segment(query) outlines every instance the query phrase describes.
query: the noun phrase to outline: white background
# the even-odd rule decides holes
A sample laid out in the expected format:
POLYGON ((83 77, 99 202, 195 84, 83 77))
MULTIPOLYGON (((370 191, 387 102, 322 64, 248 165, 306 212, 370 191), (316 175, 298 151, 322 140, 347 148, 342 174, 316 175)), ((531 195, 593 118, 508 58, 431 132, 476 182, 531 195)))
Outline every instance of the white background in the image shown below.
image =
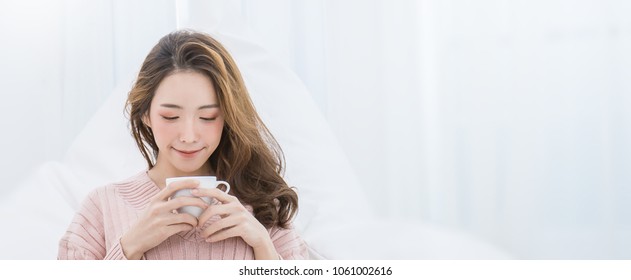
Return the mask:
POLYGON ((45 161, 61 160, 74 139, 116 85, 132 78, 150 48, 162 37, 194 14, 210 23, 219 19, 227 9, 236 10, 245 20, 260 43, 301 76, 341 144, 365 190, 381 217, 427 221, 470 232, 498 245, 519 258, 610 259, 631 257, 631 109, 631 2, 617 0, 491 1, 443 1, 327 0, 157 1, 1 0, 0 5, 0 99, 1 124, 0 194, 6 194, 45 161))

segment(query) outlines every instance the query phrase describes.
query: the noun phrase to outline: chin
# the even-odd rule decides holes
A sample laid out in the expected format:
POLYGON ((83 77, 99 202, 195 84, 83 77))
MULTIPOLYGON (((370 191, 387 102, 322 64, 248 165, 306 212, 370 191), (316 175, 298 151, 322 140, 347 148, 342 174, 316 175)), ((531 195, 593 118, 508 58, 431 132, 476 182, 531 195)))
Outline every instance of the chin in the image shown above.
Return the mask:
POLYGON ((205 170, 200 170, 200 168, 191 168, 189 169, 180 169, 181 172, 192 175, 203 175, 209 171, 205 170))
POLYGON ((200 173, 204 171, 200 169, 203 168, 203 164, 195 165, 187 164, 185 165, 177 165, 175 166, 176 168, 179 172, 188 174, 195 173, 200 173))

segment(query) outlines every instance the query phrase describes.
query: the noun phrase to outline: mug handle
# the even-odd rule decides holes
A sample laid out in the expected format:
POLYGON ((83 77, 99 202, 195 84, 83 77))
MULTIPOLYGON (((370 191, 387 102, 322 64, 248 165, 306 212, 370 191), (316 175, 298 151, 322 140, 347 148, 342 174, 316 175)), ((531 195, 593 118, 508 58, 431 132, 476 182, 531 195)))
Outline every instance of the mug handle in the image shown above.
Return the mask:
POLYGON ((226 186, 226 190, 225 193, 229 193, 230 189, 230 184, 224 181, 216 181, 215 187, 217 187, 222 184, 226 186))

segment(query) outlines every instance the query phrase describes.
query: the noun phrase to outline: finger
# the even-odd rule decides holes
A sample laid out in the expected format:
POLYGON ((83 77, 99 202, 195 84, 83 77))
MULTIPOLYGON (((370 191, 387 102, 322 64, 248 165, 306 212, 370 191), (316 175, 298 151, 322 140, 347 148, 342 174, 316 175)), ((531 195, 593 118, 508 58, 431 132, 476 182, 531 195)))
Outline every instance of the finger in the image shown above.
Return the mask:
POLYGON ((203 210, 207 208, 208 208, 209 205, 199 197, 178 197, 173 199, 172 199, 164 203, 161 207, 164 207, 164 210, 169 211, 175 210, 181 207, 186 206, 196 206, 202 208, 203 210))
POLYGON ((187 213, 177 213, 179 214, 174 214, 169 216, 165 218, 165 223, 169 226, 179 224, 187 224, 193 226, 191 227, 195 227, 199 224, 198 223, 197 219, 193 216, 187 213))
POLYGON ((216 215, 221 215, 219 216, 223 218, 229 215, 234 212, 233 207, 229 204, 220 204, 216 205, 211 205, 204 211, 202 213, 198 218, 199 222, 199 225, 203 225, 212 217, 216 215))
POLYGON ((199 185, 199 180, 187 179, 185 180, 173 182, 168 185, 157 194, 156 193, 156 198, 159 200, 163 200, 163 201, 170 197, 177 191, 184 189, 194 189, 198 187, 199 185))
POLYGON ((225 204, 226 203, 234 202, 239 200, 234 197, 234 196, 227 194, 221 190, 217 188, 195 188, 190 192, 194 195, 200 197, 210 197, 215 198, 219 201, 225 204))
POLYGON ((224 230, 237 226, 241 221, 240 219, 233 216, 229 216, 229 217, 221 219, 213 223, 206 228, 201 232, 201 236, 204 238, 211 236, 223 230, 224 230))
POLYGON ((171 236, 180 232, 189 231, 193 229, 194 227, 189 224, 183 223, 185 224, 177 224, 171 225, 167 227, 167 233, 170 237, 171 236))
POLYGON ((207 242, 215 242, 224 240, 228 238, 234 237, 241 236, 242 232, 242 230, 238 227, 233 227, 231 228, 225 229, 216 233, 212 235, 207 238, 206 239, 207 242))

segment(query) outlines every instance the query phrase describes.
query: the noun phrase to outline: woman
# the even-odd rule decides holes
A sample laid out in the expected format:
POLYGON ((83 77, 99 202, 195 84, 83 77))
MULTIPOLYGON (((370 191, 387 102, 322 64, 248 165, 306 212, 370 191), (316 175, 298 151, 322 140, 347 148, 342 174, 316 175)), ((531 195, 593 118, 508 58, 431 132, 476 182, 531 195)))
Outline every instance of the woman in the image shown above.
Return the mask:
POLYGON ((297 210, 297 195, 282 178, 283 160, 282 150, 256 112, 235 62, 221 44, 206 34, 190 31, 177 31, 163 37, 147 56, 127 100, 127 108, 133 137, 148 165, 148 169, 126 180, 96 189, 86 198, 60 243, 58 259, 303 259, 308 257, 307 247, 290 224, 297 210), (166 186, 165 179, 171 177, 208 175, 226 181, 231 185, 231 191, 227 194, 218 189, 197 188, 199 182, 192 180, 179 181, 166 186), (201 199, 193 197, 169 198, 180 189, 194 189, 193 194, 199 197, 209 197, 220 201, 218 205, 207 205, 201 199), (198 218, 175 210, 183 206, 198 206, 205 210, 198 218))

